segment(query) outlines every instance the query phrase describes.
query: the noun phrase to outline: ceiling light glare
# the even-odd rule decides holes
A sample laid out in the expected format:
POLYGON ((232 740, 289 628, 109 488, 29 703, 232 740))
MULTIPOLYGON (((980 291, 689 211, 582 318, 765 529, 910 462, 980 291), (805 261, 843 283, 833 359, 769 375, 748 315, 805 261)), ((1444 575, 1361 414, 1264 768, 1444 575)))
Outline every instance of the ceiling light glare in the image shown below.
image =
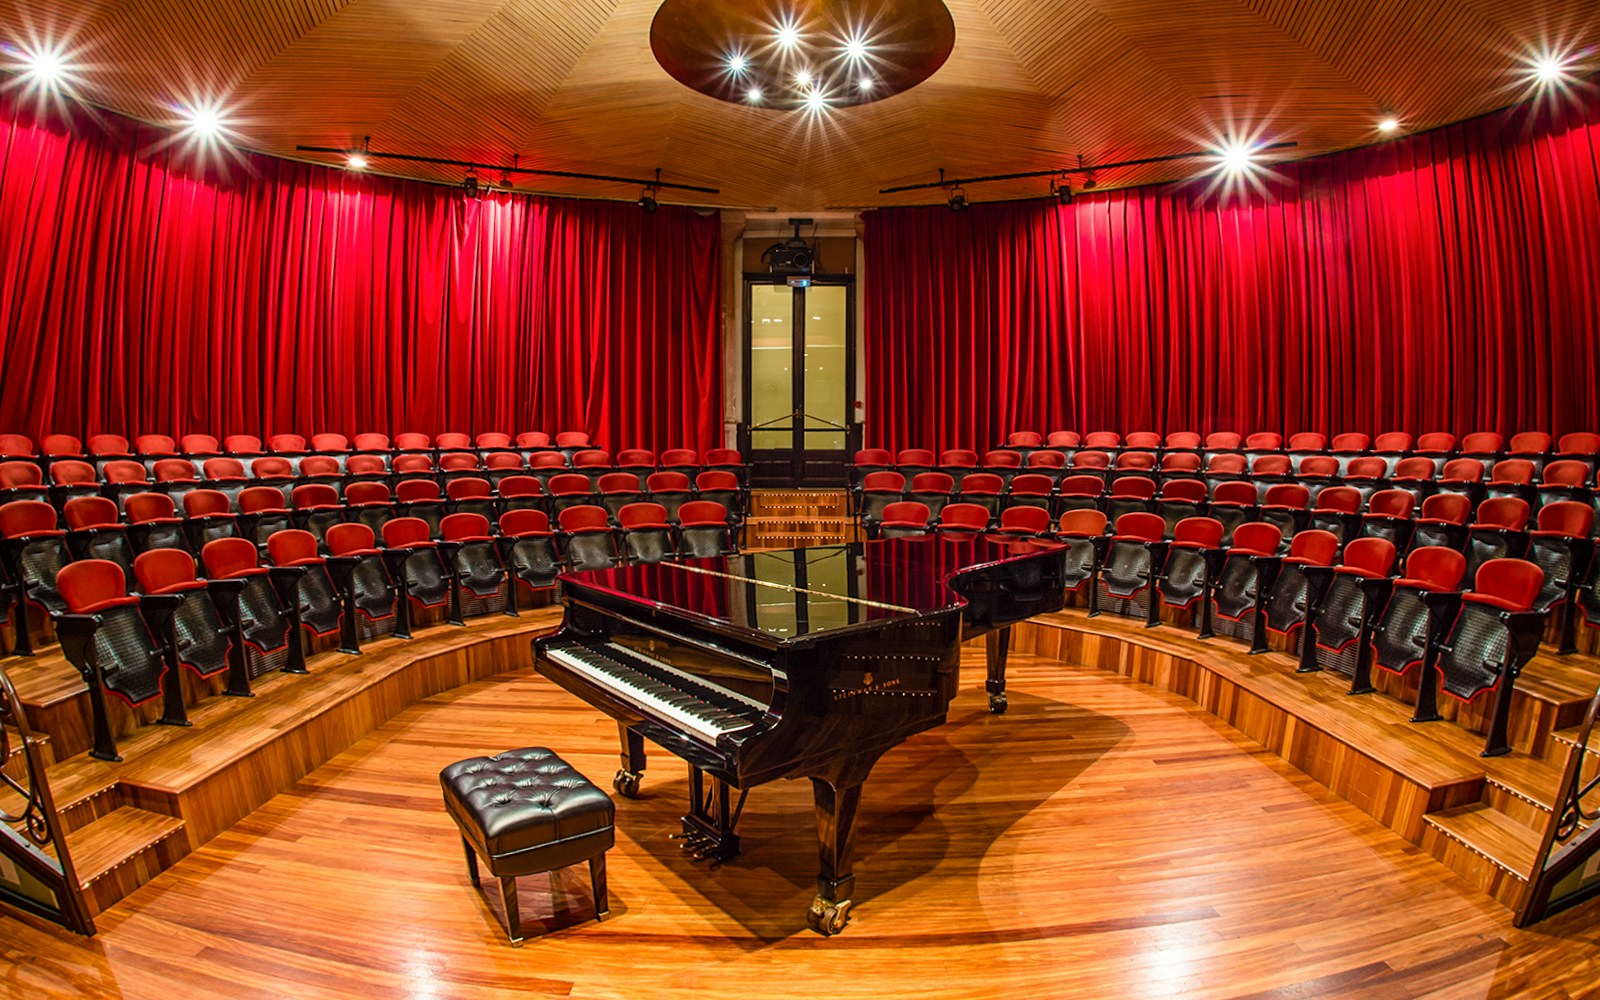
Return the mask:
POLYGON ((202 102, 183 110, 182 114, 185 121, 184 133, 203 142, 214 141, 220 137, 226 128, 225 118, 217 105, 207 102, 202 102))
POLYGON ((763 98, 763 92, 760 87, 752 86, 746 91, 745 96, 747 102, 754 104, 758 104, 762 102, 763 98))
POLYGON ((862 77, 858 82, 858 89, 862 92, 868 92, 874 87, 874 81, 869 77, 862 77))
POLYGON ((869 49, 865 38, 858 34, 847 39, 844 48, 845 55, 852 60, 861 60, 867 56, 869 49))
POLYGON ((65 80, 68 71, 64 54, 57 48, 42 47, 35 51, 25 53, 23 76, 39 87, 53 90, 59 88, 65 80))
POLYGON ((800 33, 798 27, 793 21, 785 20, 776 28, 776 39, 779 46, 786 49, 794 48, 800 42, 800 33))
POLYGON ((805 98, 805 105, 808 111, 815 112, 819 112, 826 109, 827 105, 827 97, 824 91, 819 88, 810 91, 805 98))
POLYGON ((1566 61, 1563 57, 1552 54, 1546 54, 1536 58, 1533 62, 1533 73, 1539 83, 1547 86, 1562 82, 1567 78, 1566 61))
POLYGON ((1224 144, 1218 151, 1220 166, 1224 173, 1234 175, 1245 173, 1254 167, 1256 160, 1256 151, 1247 143, 1230 141, 1224 144))
POLYGON ((729 72, 735 75, 743 74, 749 67, 749 62, 747 58, 744 54, 736 52, 727 58, 727 68, 729 72))
POLYGON ((360 154, 351 154, 348 158, 347 165, 350 169, 357 170, 363 170, 367 168, 369 162, 366 157, 360 154))
POLYGON ((1377 127, 1381 132, 1390 133, 1399 130, 1399 123, 1397 119, 1393 117, 1386 117, 1378 122, 1377 127))

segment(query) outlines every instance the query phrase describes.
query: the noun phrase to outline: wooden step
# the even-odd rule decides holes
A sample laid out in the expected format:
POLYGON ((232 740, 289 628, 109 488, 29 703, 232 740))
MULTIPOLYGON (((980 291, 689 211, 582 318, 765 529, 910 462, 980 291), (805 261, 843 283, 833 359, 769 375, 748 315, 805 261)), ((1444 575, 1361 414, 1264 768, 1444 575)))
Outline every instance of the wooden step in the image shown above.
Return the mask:
POLYGON ((1426 815, 1423 845, 1435 857, 1472 883, 1510 908, 1516 908, 1534 867, 1541 836, 1524 825, 1483 803, 1426 815))
POLYGON ((174 863, 188 851, 183 837, 175 837, 186 825, 180 818, 123 805, 68 836, 67 841, 78 879, 90 902, 91 912, 99 913, 174 863))

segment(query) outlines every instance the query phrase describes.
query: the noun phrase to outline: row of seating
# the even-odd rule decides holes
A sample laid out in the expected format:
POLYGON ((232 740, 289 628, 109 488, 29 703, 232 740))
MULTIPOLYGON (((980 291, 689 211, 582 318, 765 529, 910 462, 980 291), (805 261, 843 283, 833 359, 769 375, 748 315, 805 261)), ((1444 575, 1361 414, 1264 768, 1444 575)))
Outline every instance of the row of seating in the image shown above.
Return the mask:
MULTIPOLYGON (((594 447, 587 432, 565 431, 552 436, 543 432, 526 432, 513 436, 492 431, 472 436, 462 433, 444 433, 434 437, 414 432, 403 432, 393 438, 381 433, 359 433, 350 438, 338 433, 321 433, 308 438, 295 434, 277 434, 265 438, 244 434, 221 436, 193 432, 177 438, 161 434, 145 434, 131 440, 118 434, 91 434, 85 441, 68 434, 44 434, 37 447, 25 434, 0 434, 0 458, 83 458, 107 459, 140 456, 150 459, 182 455, 197 457, 326 454, 364 453, 371 454, 465 451, 487 452, 513 450, 528 452, 554 449, 570 453, 594 447)), ((693 451, 682 449, 663 452, 663 460, 670 464, 679 452, 688 452, 693 463, 693 451)))
MULTIPOLYGON (((381 534, 359 520, 329 523, 320 539, 306 528, 284 526, 265 534, 259 545, 241 535, 223 534, 203 540, 197 555, 184 545, 151 545, 134 555, 125 535, 112 532, 76 554, 61 533, 44 528, 7 542, 7 563, 19 570, 18 627, 26 634, 24 600, 49 611, 65 655, 89 686, 94 756, 120 760, 104 700, 108 693, 135 707, 163 697, 161 723, 188 725, 181 675, 184 669, 204 680, 226 675, 225 695, 250 696, 251 680, 273 669, 305 674, 308 642, 336 635, 340 651, 358 655, 363 640, 382 633, 410 639, 414 610, 441 609, 453 625, 483 613, 519 614, 518 588, 549 589, 560 572, 727 554, 737 550, 724 507, 698 499, 684 504, 678 522, 668 523, 664 507, 647 501, 624 506, 615 521, 603 507, 588 505, 562 509, 555 532, 542 509, 505 511, 496 527, 482 513, 454 512, 443 517, 436 533, 420 517, 400 516, 382 522, 381 534)), ((39 513, 37 502, 19 501, 0 509, 0 521, 39 513)))

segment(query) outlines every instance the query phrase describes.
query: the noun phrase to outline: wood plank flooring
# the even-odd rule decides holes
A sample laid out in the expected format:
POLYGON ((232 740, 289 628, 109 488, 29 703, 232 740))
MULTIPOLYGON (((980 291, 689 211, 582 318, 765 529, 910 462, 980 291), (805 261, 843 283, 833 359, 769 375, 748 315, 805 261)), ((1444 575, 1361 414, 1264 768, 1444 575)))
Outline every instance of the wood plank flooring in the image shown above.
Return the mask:
POLYGON ((946 724, 887 754, 868 783, 860 828, 856 919, 843 936, 825 941, 803 926, 817 863, 808 784, 782 782, 753 791, 740 827, 745 854, 717 870, 690 862, 672 841, 687 781, 675 758, 654 754, 639 801, 618 800, 618 844, 609 857, 612 919, 595 924, 584 869, 522 880, 520 906, 531 938, 520 950, 506 944, 497 901, 469 888, 455 832, 441 807, 436 772, 461 757, 531 744, 549 745, 598 782, 616 769, 615 727, 532 671, 517 671, 425 700, 366 738, 98 918, 102 934, 87 941, 34 920, 0 917, 0 996, 33 997, 681 997, 1570 997, 1593 996, 1600 978, 1600 907, 1584 906, 1526 932, 1513 930, 1508 912, 1402 838, 1186 700, 1098 670, 1025 655, 1013 656, 1009 714, 989 716, 981 689, 981 647, 967 647, 963 689, 946 724))

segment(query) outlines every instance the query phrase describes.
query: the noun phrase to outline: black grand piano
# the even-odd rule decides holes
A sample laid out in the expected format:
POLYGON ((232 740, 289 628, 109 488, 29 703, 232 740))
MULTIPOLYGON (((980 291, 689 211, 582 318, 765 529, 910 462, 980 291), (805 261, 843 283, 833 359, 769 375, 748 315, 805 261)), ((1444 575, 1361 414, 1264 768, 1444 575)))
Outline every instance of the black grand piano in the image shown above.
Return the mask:
POLYGON ((851 908, 854 827, 863 783, 879 757, 914 734, 942 724, 958 686, 960 641, 987 634, 989 708, 1005 711, 1005 657, 1010 624, 1063 606, 1064 551, 1055 542, 982 536, 903 539, 757 553, 565 574, 561 577, 565 615, 561 630, 534 642, 537 670, 620 722, 623 764, 613 784, 624 797, 638 795, 648 739, 690 764, 690 812, 683 817, 684 845, 699 858, 727 859, 739 853, 735 825, 748 789, 778 778, 809 777, 813 783, 821 868, 807 923, 825 936, 843 930, 851 908))

